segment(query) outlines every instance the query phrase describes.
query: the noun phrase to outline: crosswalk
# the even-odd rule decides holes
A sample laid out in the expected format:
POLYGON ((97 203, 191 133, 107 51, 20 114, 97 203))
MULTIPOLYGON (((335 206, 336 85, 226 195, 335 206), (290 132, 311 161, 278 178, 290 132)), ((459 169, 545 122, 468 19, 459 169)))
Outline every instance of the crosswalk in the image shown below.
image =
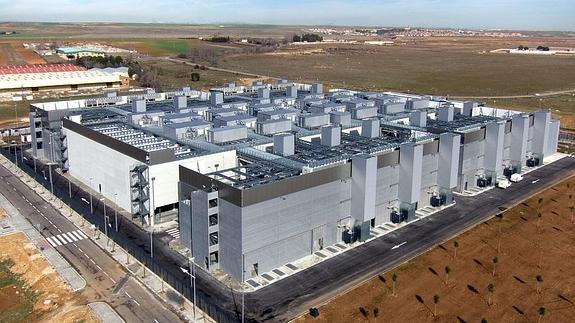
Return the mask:
POLYGON ((164 231, 168 234, 176 239, 179 239, 180 237, 180 232, 178 227, 177 227, 164 231))
POLYGON ((86 239, 88 239, 88 237, 83 231, 79 230, 69 232, 45 238, 53 247, 56 247, 86 239))

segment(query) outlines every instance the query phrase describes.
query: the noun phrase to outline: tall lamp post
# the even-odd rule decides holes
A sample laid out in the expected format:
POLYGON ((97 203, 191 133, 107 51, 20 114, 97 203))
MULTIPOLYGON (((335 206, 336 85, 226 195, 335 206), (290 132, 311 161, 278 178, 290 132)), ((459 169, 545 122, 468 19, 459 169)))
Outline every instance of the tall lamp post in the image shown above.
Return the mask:
POLYGON ((180 267, 181 271, 185 273, 190 276, 190 284, 193 291, 193 321, 196 322, 196 308, 197 304, 196 299, 196 292, 195 277, 196 279, 195 271, 195 267, 194 263, 195 257, 190 257, 189 260, 189 270, 188 270, 184 268, 180 267))
POLYGON ((102 198, 99 200, 102 201, 104 208, 104 219, 105 235, 108 236, 108 225, 107 221, 106 206, 105 200, 106 199, 102 198))
POLYGON ((151 188, 152 192, 151 197, 150 217, 150 226, 152 226, 153 228, 155 221, 155 188, 154 186, 155 180, 157 178, 153 177, 150 179, 152 180, 151 184, 151 188))
POLYGON ((90 185, 89 189, 90 201, 90 213, 93 214, 93 200, 92 191, 91 191, 92 189, 92 185, 93 177, 90 177, 90 185))
POLYGON ((115 231, 118 232, 118 225, 117 208, 117 193, 114 193, 114 201, 115 207, 114 207, 115 225, 115 231))

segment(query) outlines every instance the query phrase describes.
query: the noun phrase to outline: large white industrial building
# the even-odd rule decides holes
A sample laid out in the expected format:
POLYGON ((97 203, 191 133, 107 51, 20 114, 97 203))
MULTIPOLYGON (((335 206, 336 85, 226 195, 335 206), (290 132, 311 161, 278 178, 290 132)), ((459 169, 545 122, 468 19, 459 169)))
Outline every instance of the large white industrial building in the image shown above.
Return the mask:
POLYGON ((254 83, 250 88, 230 84, 207 93, 188 89, 167 93, 148 92, 140 95, 34 104, 30 116, 34 155, 58 162, 62 169, 111 200, 146 225, 178 219, 182 245, 191 250, 197 264, 210 271, 220 270, 239 280, 244 280, 311 254, 336 243, 349 243, 368 240, 372 228, 388 223, 410 222, 415 219, 415 211, 423 207, 451 204, 454 192, 492 186, 501 178, 541 164, 556 151, 559 125, 547 111, 525 113, 481 106, 476 103, 451 101, 442 98, 389 92, 377 93, 337 90, 324 93, 321 84, 306 85, 280 81, 275 84, 254 83))

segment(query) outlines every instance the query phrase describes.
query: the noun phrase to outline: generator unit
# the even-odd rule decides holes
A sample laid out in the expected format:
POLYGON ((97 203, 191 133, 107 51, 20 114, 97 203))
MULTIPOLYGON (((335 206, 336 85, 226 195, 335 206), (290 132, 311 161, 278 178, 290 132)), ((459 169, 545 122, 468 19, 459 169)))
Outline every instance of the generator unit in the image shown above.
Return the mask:
POLYGON ((539 162, 540 162, 539 158, 534 157, 530 157, 532 158, 527 159, 526 164, 528 167, 534 167, 539 166, 539 162))
POLYGON ((508 166, 503 169, 503 175, 508 178, 510 178, 513 174, 517 173, 517 167, 508 166))
POLYGON ((480 177, 477 181, 477 186, 480 187, 485 188, 483 187, 488 187, 492 185, 492 178, 490 177, 480 177))

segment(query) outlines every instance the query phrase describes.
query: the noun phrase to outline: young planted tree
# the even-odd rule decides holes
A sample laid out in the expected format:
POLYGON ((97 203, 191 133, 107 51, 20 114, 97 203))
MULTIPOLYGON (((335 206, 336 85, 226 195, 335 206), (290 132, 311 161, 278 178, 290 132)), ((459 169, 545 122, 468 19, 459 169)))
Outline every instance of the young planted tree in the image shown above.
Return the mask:
POLYGON ((499 255, 500 251, 501 243, 501 239, 502 229, 501 231, 503 217, 503 213, 498 213, 496 216, 498 220, 498 237, 497 252, 499 255))
POLYGON ((397 275, 394 273, 393 272, 392 279, 392 295, 395 296, 396 296, 396 291, 395 293, 396 287, 397 275))
POLYGON ((493 263, 493 270, 492 275, 495 276, 496 274, 496 266, 498 262, 498 257, 493 257, 492 261, 493 263))
POLYGON ((537 276, 536 274, 536 291, 539 295, 541 293, 541 289, 540 285, 543 281, 542 275, 538 274, 537 276))
POLYGON ((483 318, 481 319, 481 323, 488 323, 487 319, 483 318))
POLYGON ((546 311, 545 307, 540 307, 538 311, 539 316, 538 323, 540 323, 541 322, 544 315, 545 315, 546 311))
POLYGON ((575 206, 572 205, 570 208, 571 214, 571 222, 572 224, 575 220, 574 214, 575 206))
POLYGON ((439 302, 440 298, 438 294, 434 294, 433 296, 434 310, 434 317, 438 316, 437 315, 437 305, 439 302))
POLYGON ((451 272, 451 268, 449 266, 445 266, 444 271, 445 269, 445 284, 448 285, 448 283, 449 273, 451 272))
POLYGON ((491 283, 487 286, 488 293, 489 291, 488 298, 488 305, 491 305, 492 303, 492 296, 495 291, 495 284, 491 283))
POLYGON ((542 215, 539 211, 537 214, 538 218, 537 225, 537 230, 539 234, 541 232, 540 227, 541 217, 542 219, 542 215))
POLYGON ((457 254, 457 250, 459 246, 459 244, 457 240, 456 241, 455 240, 453 244, 454 246, 454 259, 456 259, 457 254))

